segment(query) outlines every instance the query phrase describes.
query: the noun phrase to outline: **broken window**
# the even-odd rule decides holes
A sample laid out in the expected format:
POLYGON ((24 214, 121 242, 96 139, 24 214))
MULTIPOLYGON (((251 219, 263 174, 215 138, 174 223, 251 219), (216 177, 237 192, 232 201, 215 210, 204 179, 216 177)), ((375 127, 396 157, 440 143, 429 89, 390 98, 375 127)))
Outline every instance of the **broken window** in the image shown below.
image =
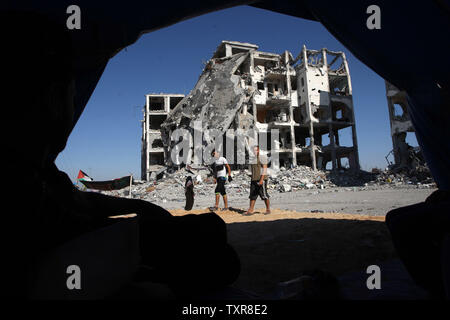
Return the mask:
POLYGON ((346 147, 351 147, 353 146, 353 142, 352 127, 348 126, 350 127, 348 127, 338 130, 336 135, 337 137, 336 139, 339 144, 339 146, 346 147))
POLYGON ((293 113, 295 123, 296 122, 301 124, 302 122, 303 124, 306 117, 306 110, 304 105, 302 105, 302 106, 294 108, 293 113))
POLYGON ((313 116, 320 121, 324 121, 328 119, 329 118, 328 113, 329 115, 328 108, 329 107, 324 107, 318 106, 320 107, 317 107, 315 112, 313 112, 313 116))
POLYGON ((264 91, 264 83, 262 82, 257 82, 257 89, 263 91, 264 91))
POLYGON ((348 157, 340 157, 342 158, 338 158, 338 166, 339 168, 343 168, 347 169, 350 168, 349 159, 348 157))
POLYGON ((335 121, 351 122, 351 111, 344 103, 340 102, 332 102, 331 109, 332 107, 332 120, 335 121))
POLYGON ((170 100, 170 110, 174 109, 179 102, 184 98, 182 97, 171 97, 169 98, 170 100))
POLYGON ((166 119, 167 115, 152 115, 150 118, 150 129, 153 130, 159 130, 161 126, 161 125, 166 119))
POLYGON ((403 114, 404 113, 403 110, 402 106, 398 104, 394 104, 394 116, 400 116, 400 118, 403 114))
POLYGON ((253 106, 251 105, 247 105, 247 108, 246 109, 248 114, 254 115, 253 114, 253 106))
POLYGON ((257 111, 257 121, 260 123, 266 123, 266 115, 267 109, 262 108, 258 108, 257 111))
POLYGON ((239 53, 244 53, 250 51, 250 49, 244 48, 240 48, 232 47, 232 55, 239 53))
POLYGON ((331 94, 340 95, 349 95, 349 91, 348 82, 347 76, 339 75, 329 75, 329 82, 330 92, 331 94))
POLYGON ((157 111, 164 110, 164 97, 149 97, 149 110, 152 111, 157 111))
POLYGON ((274 93, 273 84, 271 83, 267 83, 268 96, 272 96, 274 93))
POLYGON ((297 81, 294 80, 296 79, 292 79, 291 82, 291 89, 293 90, 297 90, 297 81))
POLYGON ((294 130, 295 140, 297 148, 298 147, 304 147, 306 144, 306 139, 308 136, 308 132, 301 128, 297 127, 294 130))
POLYGON ((150 165, 164 165, 164 154, 163 152, 160 152, 156 153, 150 153, 149 155, 149 159, 150 165))
POLYGON ((280 148, 283 149, 289 149, 291 146, 291 139, 290 132, 284 131, 285 132, 280 132, 280 148))
POLYGON ((311 145, 311 141, 310 137, 306 137, 305 140, 305 146, 310 146, 311 145))
POLYGON ((327 50, 327 55, 326 53, 327 58, 328 68, 330 71, 334 71, 339 69, 339 68, 343 63, 342 55, 337 53, 333 53, 327 50))
POLYGON ((156 139, 152 141, 151 147, 154 148, 162 148, 163 146, 162 139, 156 139))
POLYGON ((411 146, 414 147, 418 147, 418 144, 415 133, 413 132, 406 132, 406 137, 405 141, 411 146))
POLYGON ((394 118, 397 120, 408 120, 408 114, 406 108, 403 104, 395 103, 393 105, 394 107, 394 111, 393 109, 394 114, 394 118))
POLYGON ((321 145, 324 146, 330 145, 330 142, 329 133, 325 133, 327 134, 323 134, 321 137, 321 145))

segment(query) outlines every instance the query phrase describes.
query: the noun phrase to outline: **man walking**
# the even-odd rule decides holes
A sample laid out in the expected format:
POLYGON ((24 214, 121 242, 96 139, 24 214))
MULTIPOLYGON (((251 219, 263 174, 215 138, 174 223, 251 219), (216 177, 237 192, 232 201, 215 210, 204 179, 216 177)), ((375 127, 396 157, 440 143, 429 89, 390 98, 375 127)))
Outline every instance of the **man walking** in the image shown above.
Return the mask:
POLYGON ((266 214, 271 214, 269 196, 267 192, 267 182, 268 178, 267 165, 267 157, 260 154, 259 146, 254 146, 254 154, 256 158, 256 163, 251 165, 251 174, 250 197, 249 195, 250 202, 250 206, 245 215, 249 215, 253 214, 255 203, 258 196, 265 202, 266 208, 266 214))
POLYGON ((220 156, 219 152, 213 150, 212 154, 215 159, 214 167, 216 187, 215 192, 215 206, 209 209, 214 211, 218 210, 220 195, 222 195, 224 203, 224 210, 228 210, 227 194, 226 193, 225 184, 227 180, 227 172, 228 174, 228 181, 230 182, 232 181, 231 174, 231 170, 229 164, 225 158, 220 156))

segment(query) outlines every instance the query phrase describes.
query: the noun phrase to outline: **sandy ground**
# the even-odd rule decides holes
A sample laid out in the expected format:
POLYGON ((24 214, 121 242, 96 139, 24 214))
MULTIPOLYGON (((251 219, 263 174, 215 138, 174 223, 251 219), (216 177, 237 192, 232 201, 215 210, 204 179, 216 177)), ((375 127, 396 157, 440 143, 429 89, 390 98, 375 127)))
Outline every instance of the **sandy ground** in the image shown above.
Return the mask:
MULTIPOLYGON (((265 216, 262 201, 258 200, 254 216, 241 215, 247 207, 245 202, 237 209, 217 212, 227 224, 229 242, 235 248, 241 259, 241 274, 235 285, 240 288, 263 294, 274 291, 277 283, 295 278, 304 270, 318 268, 330 272, 338 277, 350 272, 364 270, 370 265, 378 264, 397 258, 392 244, 389 232, 384 222, 386 212, 391 209, 422 201, 434 190, 420 189, 399 190, 345 191, 316 194, 288 194, 288 200, 272 199, 273 207, 271 214, 265 216), (342 212, 306 212, 302 210, 284 210, 285 207, 304 208, 312 210, 321 210, 332 207, 342 212)), ((197 214, 208 212, 207 208, 188 211, 181 209, 168 210, 174 215, 197 214)))
MULTIPOLYGON (((310 213, 279 210, 275 209, 271 215, 257 214, 250 216, 245 216, 233 211, 222 211, 218 213, 228 225, 228 236, 230 244, 235 248, 241 259, 242 269, 240 277, 235 284, 237 287, 263 294, 274 291, 277 283, 295 278, 299 275, 301 271, 316 268, 328 271, 338 276, 350 271, 357 270, 396 257, 383 216, 374 216, 334 213, 310 213)), ((170 210, 175 215, 181 215, 186 214, 185 210, 170 210)), ((194 210, 188 213, 200 214, 207 210, 194 210)))
MULTIPOLYGON (((435 189, 421 189, 412 187, 400 188, 382 188, 374 190, 360 190, 359 188, 347 187, 319 190, 303 190, 285 193, 269 193, 271 197, 271 206, 276 209, 306 212, 314 211, 333 212, 359 213, 367 215, 384 215, 390 210, 394 208, 400 207, 424 201, 428 195, 432 193, 435 189)), ((214 194, 207 196, 196 195, 193 209, 200 209, 207 208, 214 205, 214 194)), ((229 196, 229 206, 237 208, 248 208, 248 194, 238 196, 229 196)), ((183 195, 178 201, 154 202, 166 209, 183 209, 185 201, 183 195)), ((261 200, 257 200, 256 208, 263 208, 264 205, 261 200)), ((219 205, 223 207, 222 199, 219 205)))

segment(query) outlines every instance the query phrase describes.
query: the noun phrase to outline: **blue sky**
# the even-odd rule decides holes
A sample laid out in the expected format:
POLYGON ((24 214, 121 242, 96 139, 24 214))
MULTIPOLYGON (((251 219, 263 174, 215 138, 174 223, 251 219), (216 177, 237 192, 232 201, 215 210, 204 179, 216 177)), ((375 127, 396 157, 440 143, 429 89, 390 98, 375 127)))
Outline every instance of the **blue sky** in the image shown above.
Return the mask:
MULTIPOLYGON (((144 35, 134 44, 123 50, 110 61, 83 113, 69 139, 65 150, 58 156, 56 163, 59 169, 66 172, 74 181, 79 169, 89 174, 93 179, 98 180, 117 178, 132 173, 136 179, 140 178, 142 108, 145 103, 145 93, 179 93, 188 94, 195 84, 203 68, 203 63, 209 59, 222 40, 229 40, 253 43, 258 45, 261 51, 281 53, 285 50, 290 50, 295 58, 304 43, 310 49, 320 49, 324 47, 334 51, 345 51, 348 60, 352 82, 358 142, 361 167, 366 170, 376 167, 384 168, 386 164, 385 156, 392 148, 384 80, 358 60, 319 23, 246 6, 241 6, 208 14, 144 35)), ((350 132, 345 132, 341 141, 351 141, 350 132)), ((417 145, 414 136, 408 137, 410 144, 417 145)))

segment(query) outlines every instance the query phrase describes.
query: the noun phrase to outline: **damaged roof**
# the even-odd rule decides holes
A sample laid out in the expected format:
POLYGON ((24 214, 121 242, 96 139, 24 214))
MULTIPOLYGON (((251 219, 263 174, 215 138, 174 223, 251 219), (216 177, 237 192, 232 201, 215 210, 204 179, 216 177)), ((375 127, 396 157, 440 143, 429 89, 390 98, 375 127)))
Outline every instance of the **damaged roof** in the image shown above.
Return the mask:
MULTIPOLYGON (((223 133, 228 129, 244 102, 247 102, 251 95, 247 90, 241 87, 241 76, 234 73, 248 57, 249 53, 239 53, 228 57, 220 58, 214 58, 208 61, 198 81, 193 89, 185 98, 180 101, 161 126, 164 141, 166 145, 170 144, 169 140, 169 132, 176 128, 194 128, 194 121, 201 121, 203 133, 208 129, 216 129, 223 133)), ((209 140, 208 136, 204 138, 209 140)))

